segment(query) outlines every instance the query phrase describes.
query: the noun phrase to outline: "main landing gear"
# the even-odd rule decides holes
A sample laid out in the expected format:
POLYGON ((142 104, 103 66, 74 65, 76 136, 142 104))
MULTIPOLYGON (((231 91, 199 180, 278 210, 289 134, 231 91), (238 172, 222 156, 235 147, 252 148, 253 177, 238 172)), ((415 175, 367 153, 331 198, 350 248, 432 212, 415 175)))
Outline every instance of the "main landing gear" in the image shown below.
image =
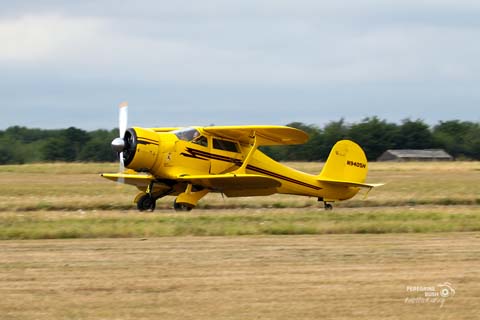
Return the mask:
MULTIPOLYGON (((150 195, 148 194, 143 194, 137 201, 137 209, 142 212, 147 211, 152 212, 155 210, 156 204, 156 199, 150 195)), ((187 203, 178 203, 175 199, 173 205, 175 211, 184 212, 192 211, 193 207, 187 203)))
POLYGON ((142 212, 144 211, 148 211, 153 212, 155 209, 157 200, 171 193, 173 190, 172 188, 166 191, 160 192, 153 192, 153 188, 154 182, 152 181, 149 185, 145 192, 146 193, 142 192, 141 193, 137 195, 136 199, 133 201, 137 203, 137 209, 142 212))
POLYGON ((174 210, 177 211, 191 211, 193 208, 194 207, 186 203, 178 203, 176 199, 174 201, 174 210))
POLYGON ((149 194, 145 194, 138 199, 137 203, 137 207, 139 211, 154 211, 156 204, 156 200, 153 196, 149 194))
MULTIPOLYGON (((188 184, 186 187, 185 191, 179 194, 178 195, 173 204, 175 211, 191 211, 196 205, 201 198, 209 192, 208 189, 188 184)), ((145 192, 139 193, 134 201, 137 203, 137 207, 139 211, 154 211, 156 204, 156 200, 170 194, 175 191, 172 186, 169 190, 162 192, 161 191, 153 192, 153 188, 154 182, 152 181, 147 188, 145 192)))

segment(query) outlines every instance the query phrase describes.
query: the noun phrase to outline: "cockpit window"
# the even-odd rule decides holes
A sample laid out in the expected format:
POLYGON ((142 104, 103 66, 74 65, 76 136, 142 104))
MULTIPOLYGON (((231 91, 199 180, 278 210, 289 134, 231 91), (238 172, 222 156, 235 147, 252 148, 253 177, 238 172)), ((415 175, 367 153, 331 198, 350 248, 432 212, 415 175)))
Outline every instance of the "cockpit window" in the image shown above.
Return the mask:
POLYGON ((222 140, 214 138, 213 139, 213 148, 216 149, 228 151, 233 152, 238 152, 238 149, 237 144, 231 141, 226 140, 222 140))
POLYGON ((181 129, 173 131, 171 132, 173 133, 181 140, 187 141, 191 141, 198 137, 200 134, 196 129, 192 128, 183 128, 185 129, 181 129))
POLYGON ((208 147, 208 140, 205 136, 201 136, 197 138, 192 142, 195 144, 202 145, 200 146, 208 147))

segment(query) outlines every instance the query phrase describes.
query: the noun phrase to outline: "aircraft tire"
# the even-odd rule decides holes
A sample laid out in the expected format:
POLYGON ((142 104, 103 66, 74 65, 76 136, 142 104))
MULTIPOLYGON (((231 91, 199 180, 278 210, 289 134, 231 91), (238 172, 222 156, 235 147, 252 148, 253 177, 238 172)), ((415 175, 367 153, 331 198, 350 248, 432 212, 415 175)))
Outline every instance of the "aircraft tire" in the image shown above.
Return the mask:
POLYGON ((152 198, 150 195, 146 194, 145 194, 138 200, 137 205, 138 210, 142 212, 145 211, 149 211, 153 212, 155 210, 156 204, 156 199, 152 198))
POLYGON ((174 207, 175 211, 190 211, 194 208, 193 207, 186 203, 177 203, 175 199, 174 202, 174 207))

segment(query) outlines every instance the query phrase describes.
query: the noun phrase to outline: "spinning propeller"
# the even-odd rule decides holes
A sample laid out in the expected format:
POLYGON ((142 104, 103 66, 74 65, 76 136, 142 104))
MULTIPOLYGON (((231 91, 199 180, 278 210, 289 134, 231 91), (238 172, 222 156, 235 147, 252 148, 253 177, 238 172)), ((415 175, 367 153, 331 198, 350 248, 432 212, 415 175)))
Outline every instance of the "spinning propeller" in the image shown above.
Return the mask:
MULTIPOLYGON (((119 106, 119 137, 114 139, 111 144, 113 151, 117 152, 119 156, 120 163, 119 168, 119 173, 123 173, 125 169, 124 160, 124 153, 127 144, 125 140, 125 133, 127 129, 128 115, 128 102, 122 102, 119 106)), ((119 177, 118 182, 120 183, 124 183, 124 179, 119 177)))

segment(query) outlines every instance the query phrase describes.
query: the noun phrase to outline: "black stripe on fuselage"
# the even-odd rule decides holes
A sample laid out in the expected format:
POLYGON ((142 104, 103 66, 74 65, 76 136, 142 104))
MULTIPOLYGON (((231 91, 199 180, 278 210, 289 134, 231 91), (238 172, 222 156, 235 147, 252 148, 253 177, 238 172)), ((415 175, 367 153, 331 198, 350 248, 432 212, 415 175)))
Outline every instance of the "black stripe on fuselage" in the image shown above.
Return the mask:
POLYGON ((280 179, 296 184, 317 190, 321 190, 323 188, 316 186, 312 185, 305 182, 301 181, 285 176, 257 167, 251 165, 247 165, 247 169, 250 170, 270 176, 276 178, 280 179))
MULTIPOLYGON (((187 148, 187 152, 181 153, 181 155, 192 158, 203 160, 211 159, 216 160, 232 163, 240 167, 243 162, 239 159, 232 158, 203 151, 191 148, 187 148)), ((248 164, 246 167, 246 169, 253 171, 272 177, 316 190, 320 190, 323 188, 313 185, 309 184, 305 182, 294 179, 277 173, 270 171, 248 164)))
POLYGON ((181 153, 181 155, 182 155, 193 158, 204 160, 212 159, 226 162, 233 163, 239 166, 241 166, 242 162, 241 160, 210 153, 195 149, 191 148, 187 148, 187 152, 181 153))

